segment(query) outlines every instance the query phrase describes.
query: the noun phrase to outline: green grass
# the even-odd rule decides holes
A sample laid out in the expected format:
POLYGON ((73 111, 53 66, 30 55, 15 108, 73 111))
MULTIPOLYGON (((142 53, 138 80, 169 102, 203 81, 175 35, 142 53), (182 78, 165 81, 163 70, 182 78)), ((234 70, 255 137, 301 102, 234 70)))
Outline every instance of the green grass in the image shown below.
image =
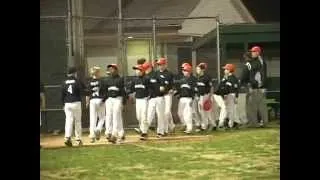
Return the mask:
POLYGON ((201 180, 214 179, 232 180, 237 179, 249 180, 256 179, 280 179, 280 132, 279 127, 261 129, 246 129, 230 132, 223 132, 213 133, 211 140, 200 142, 182 142, 160 143, 150 142, 133 144, 99 146, 76 148, 49 149, 41 150, 40 172, 42 180, 65 179, 85 179, 89 180, 126 179, 147 179, 158 180, 181 179, 197 179, 201 180))

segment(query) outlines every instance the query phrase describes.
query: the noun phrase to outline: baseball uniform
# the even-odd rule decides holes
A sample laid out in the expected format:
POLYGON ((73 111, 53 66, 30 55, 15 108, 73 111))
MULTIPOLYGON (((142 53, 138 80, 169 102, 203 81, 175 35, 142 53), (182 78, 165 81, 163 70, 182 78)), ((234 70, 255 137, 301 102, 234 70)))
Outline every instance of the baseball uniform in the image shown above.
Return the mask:
MULTIPOLYGON (((65 121, 65 144, 69 146, 72 145, 71 142, 71 138, 73 130, 73 126, 75 126, 75 138, 79 145, 82 144, 81 138, 82 134, 81 116, 82 116, 81 102, 81 98, 85 91, 85 87, 82 82, 73 75, 69 74, 66 80, 63 82, 62 87, 62 95, 61 97, 64 104, 64 110, 66 118, 65 121)), ((74 71, 73 69, 72 72, 74 71)))

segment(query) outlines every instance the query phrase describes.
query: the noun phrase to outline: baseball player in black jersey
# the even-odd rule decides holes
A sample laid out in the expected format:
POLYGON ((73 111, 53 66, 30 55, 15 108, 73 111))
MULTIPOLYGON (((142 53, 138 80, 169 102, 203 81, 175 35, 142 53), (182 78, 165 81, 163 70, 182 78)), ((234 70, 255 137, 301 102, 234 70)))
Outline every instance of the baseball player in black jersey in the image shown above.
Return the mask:
POLYGON ((89 138, 92 140, 89 142, 94 143, 95 141, 100 139, 101 128, 102 129, 105 119, 105 106, 103 102, 102 104, 103 97, 104 97, 101 91, 101 68, 96 66, 90 69, 91 78, 89 80, 88 85, 90 93, 86 98, 86 106, 89 107, 90 115, 90 131, 89 138), (97 119, 99 119, 98 126, 97 123, 97 119))
POLYGON ((66 79, 62 84, 62 95, 61 97, 64 104, 64 110, 66 118, 65 121, 65 145, 70 146, 72 146, 71 138, 73 130, 73 124, 75 127, 75 139, 78 145, 82 145, 82 141, 81 138, 82 134, 81 117, 82 113, 81 104, 81 99, 84 94, 85 90, 85 87, 83 83, 76 77, 77 75, 77 70, 74 66, 68 69, 67 77, 66 79))
POLYGON ((165 134, 165 129, 163 121, 164 121, 164 116, 165 104, 164 97, 165 85, 156 72, 152 70, 152 64, 148 62, 144 63, 144 65, 146 72, 146 77, 148 80, 150 84, 149 85, 149 98, 147 112, 148 126, 150 126, 152 122, 152 121, 155 117, 156 114, 157 116, 157 137, 160 138, 164 136, 165 134))
POLYGON ((147 137, 148 126, 147 115, 148 100, 149 94, 148 88, 149 84, 149 82, 147 78, 145 78, 145 69, 143 65, 144 64, 140 64, 133 67, 133 68, 136 72, 137 77, 134 79, 129 90, 128 94, 135 93, 136 105, 136 117, 139 123, 139 132, 141 132, 141 136, 140 139, 144 141, 147 137))
POLYGON ((199 96, 198 107, 198 111, 200 115, 201 119, 201 120, 200 124, 196 124, 197 128, 196 131, 203 130, 207 130, 205 129, 211 130, 216 127, 215 119, 214 119, 212 111, 212 107, 208 110, 203 107, 205 102, 208 101, 213 101, 211 100, 212 88, 212 79, 205 71, 207 68, 207 64, 203 63, 198 64, 198 65, 196 69, 197 77, 197 93, 199 96))
POLYGON ((193 125, 192 120, 192 111, 193 97, 195 96, 196 90, 196 78, 191 74, 192 70, 192 66, 189 64, 185 64, 182 70, 183 70, 183 76, 178 82, 176 86, 177 92, 179 96, 178 111, 178 115, 181 121, 185 126, 186 124, 186 129, 184 132, 187 134, 191 134, 193 125))
POLYGON ((243 70, 242 75, 240 79, 241 84, 245 84, 249 87, 248 110, 248 117, 250 124, 254 125, 258 122, 257 115, 259 113, 261 117, 259 124, 260 127, 263 127, 268 121, 268 115, 267 108, 265 100, 265 95, 266 73, 267 69, 266 68, 266 64, 260 55, 261 53, 261 47, 255 46, 250 49, 251 54, 251 58, 245 63, 246 67, 243 70))
POLYGON ((115 64, 111 64, 107 66, 108 70, 110 73, 110 77, 107 78, 103 81, 102 86, 102 91, 104 95, 103 102, 105 101, 106 113, 106 129, 108 129, 107 125, 112 125, 112 129, 111 138, 108 139, 110 142, 115 143, 117 142, 120 143, 124 140, 124 132, 122 118, 122 110, 123 106, 126 101, 126 95, 124 87, 124 80, 118 73, 118 66, 115 64))
MULTIPOLYGON (((200 119, 201 119, 198 107, 198 103, 199 99, 197 95, 195 95, 194 99, 193 97, 192 106, 192 119, 196 127, 199 127, 200 125, 200 119)), ((184 66, 188 66, 191 64, 187 63, 183 63, 181 66, 181 75, 178 75, 178 79, 183 77, 183 75, 182 71, 184 66)), ((190 74, 192 75, 192 73, 190 74)), ((190 76, 192 77, 194 76, 190 76)), ((196 130, 197 132, 197 129, 196 130)))
POLYGON ((235 70, 235 66, 232 64, 227 64, 222 68, 225 69, 224 74, 225 74, 218 86, 217 90, 215 90, 214 94, 214 98, 216 102, 216 103, 220 108, 219 124, 218 126, 219 128, 223 128, 227 117, 229 118, 229 127, 232 127, 234 122, 238 120, 235 119, 235 108, 234 104, 236 103, 238 95, 238 87, 239 87, 238 83, 238 79, 232 74, 235 70))
POLYGON ((173 87, 173 80, 174 76, 172 72, 170 72, 167 68, 167 59, 165 58, 160 58, 157 62, 157 64, 159 69, 160 70, 156 72, 159 73, 160 80, 165 84, 164 89, 165 87, 164 94, 165 107, 164 116, 164 123, 165 133, 166 135, 169 131, 170 130, 172 132, 174 130, 175 126, 172 115, 171 111, 172 109, 173 87))

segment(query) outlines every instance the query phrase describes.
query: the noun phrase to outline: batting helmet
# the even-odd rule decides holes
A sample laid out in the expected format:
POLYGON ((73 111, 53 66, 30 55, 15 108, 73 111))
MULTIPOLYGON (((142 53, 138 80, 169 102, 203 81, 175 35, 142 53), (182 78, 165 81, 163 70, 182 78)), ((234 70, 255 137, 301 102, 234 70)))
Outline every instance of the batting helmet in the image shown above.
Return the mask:
POLYGON ((212 108, 212 103, 213 105, 211 98, 209 98, 203 102, 203 110, 206 111, 210 111, 212 108))

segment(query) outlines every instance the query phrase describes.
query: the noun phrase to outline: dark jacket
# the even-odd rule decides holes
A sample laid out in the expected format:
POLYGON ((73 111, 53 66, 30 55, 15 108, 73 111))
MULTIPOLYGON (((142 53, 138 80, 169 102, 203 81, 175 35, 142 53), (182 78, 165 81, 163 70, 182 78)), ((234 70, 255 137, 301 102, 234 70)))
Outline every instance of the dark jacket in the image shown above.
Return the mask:
POLYGON ((126 100, 126 95, 124 87, 124 79, 118 75, 113 75, 107 78, 103 79, 102 84, 102 91, 104 96, 103 101, 110 97, 123 97, 123 100, 126 100))
POLYGON ((144 76, 138 76, 133 79, 131 83, 127 93, 130 94, 135 92, 135 98, 144 98, 149 96, 149 83, 150 85, 148 78, 147 78, 144 76))
POLYGON ((264 88, 266 84, 267 74, 267 67, 265 61, 260 61, 260 59, 258 58, 252 58, 251 60, 247 61, 244 65, 240 78, 241 85, 247 85, 253 89, 264 88))

